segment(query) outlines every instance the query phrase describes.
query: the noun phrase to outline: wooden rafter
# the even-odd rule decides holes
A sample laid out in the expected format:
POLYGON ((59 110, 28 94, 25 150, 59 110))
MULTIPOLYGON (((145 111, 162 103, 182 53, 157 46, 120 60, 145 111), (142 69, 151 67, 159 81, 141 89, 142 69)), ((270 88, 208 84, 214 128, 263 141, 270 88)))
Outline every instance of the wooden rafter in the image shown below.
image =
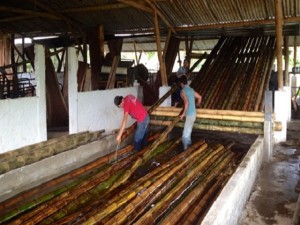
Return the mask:
POLYGON ((15 8, 3 6, 0 6, 0 11, 10 12, 15 13, 23 14, 33 16, 42 17, 59 20, 60 18, 58 16, 54 15, 51 13, 42 12, 38 12, 31 10, 27 10, 15 8))
MULTIPOLYGON (((165 16, 161 11, 155 3, 155 7, 157 10, 157 12, 159 16, 164 22, 173 33, 176 34, 176 32, 171 24, 165 16)), ((149 3, 147 4, 151 4, 150 0, 145 0, 149 3)))
POLYGON ((166 69, 164 60, 162 56, 161 43, 160 33, 158 23, 157 12, 158 11, 154 10, 154 21, 155 29, 156 39, 157 51, 160 65, 160 69, 161 75, 162 86, 166 86, 168 85, 167 78, 166 69))
POLYGON ((275 14, 276 32, 276 49, 277 59, 277 63, 278 69, 277 67, 278 85, 278 89, 281 90, 283 89, 283 80, 282 61, 282 48, 283 42, 282 29, 283 25, 282 20, 283 15, 282 12, 282 1, 280 0, 274 0, 275 4, 275 14))
POLYGON ((143 11, 150 13, 152 13, 152 9, 147 6, 148 5, 137 3, 136 1, 128 0, 120 0, 118 1, 128 5, 143 11))
POLYGON ((127 8, 128 6, 127 4, 119 3, 115 3, 111 4, 108 4, 99 6, 85 7, 79 8, 75 8, 67 9, 59 11, 61 13, 66 13, 83 12, 101 11, 111 10, 116 9, 127 8))
MULTIPOLYGON (((81 27, 81 25, 78 25, 78 22, 75 26, 75 23, 70 19, 62 14, 58 12, 57 12, 51 8, 44 4, 36 0, 25 0, 52 14, 63 20, 66 24, 68 28, 69 32, 74 33, 74 30, 72 29, 76 28, 80 33, 83 33, 81 27)), ((82 46, 78 45, 79 49, 82 51, 81 47, 82 46)), ((78 39, 77 42, 79 43, 78 39)))

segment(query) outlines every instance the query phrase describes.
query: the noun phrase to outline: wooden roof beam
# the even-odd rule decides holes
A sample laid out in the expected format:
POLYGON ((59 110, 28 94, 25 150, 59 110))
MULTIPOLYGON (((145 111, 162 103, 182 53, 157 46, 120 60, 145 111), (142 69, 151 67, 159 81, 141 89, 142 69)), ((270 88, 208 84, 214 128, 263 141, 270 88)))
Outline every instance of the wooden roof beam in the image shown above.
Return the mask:
POLYGON ((38 12, 30 10, 19 9, 14 7, 14 8, 4 6, 0 6, 0 11, 2 11, 14 13, 23 14, 32 16, 43 17, 53 19, 59 20, 60 18, 57 16, 50 13, 40 12, 38 12))
POLYGON ((151 3, 150 0, 145 0, 150 6, 153 10, 157 10, 156 11, 159 16, 168 27, 175 35, 176 33, 176 32, 173 27, 169 22, 164 15, 158 8, 155 4, 151 3))
POLYGON ((99 11, 103 11, 116 9, 127 8, 128 6, 127 4, 121 3, 112 3, 114 4, 109 4, 98 6, 87 7, 79 8, 75 8, 67 9, 59 11, 60 13, 64 13, 81 12, 86 12, 99 11))

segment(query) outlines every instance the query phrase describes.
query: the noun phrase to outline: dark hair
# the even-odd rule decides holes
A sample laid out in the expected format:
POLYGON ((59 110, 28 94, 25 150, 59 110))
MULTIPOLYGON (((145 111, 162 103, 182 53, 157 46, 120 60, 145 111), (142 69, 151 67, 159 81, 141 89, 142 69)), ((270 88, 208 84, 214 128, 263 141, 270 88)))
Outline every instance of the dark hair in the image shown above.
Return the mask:
POLYGON ((185 85, 188 83, 187 80, 188 82, 187 77, 186 75, 182 75, 179 79, 180 83, 183 83, 185 85))
POLYGON ((121 96, 116 96, 114 99, 114 103, 118 108, 121 103, 123 98, 122 96, 121 96))

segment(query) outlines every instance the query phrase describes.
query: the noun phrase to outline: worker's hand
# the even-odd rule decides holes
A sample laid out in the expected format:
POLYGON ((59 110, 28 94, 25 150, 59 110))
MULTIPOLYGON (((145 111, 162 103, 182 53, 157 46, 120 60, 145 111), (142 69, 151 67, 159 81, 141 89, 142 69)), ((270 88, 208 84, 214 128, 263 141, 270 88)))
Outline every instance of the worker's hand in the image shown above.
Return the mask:
POLYGON ((119 133, 116 138, 117 144, 120 144, 121 140, 121 135, 119 133))
POLYGON ((182 121, 184 117, 184 114, 182 114, 179 116, 182 121))

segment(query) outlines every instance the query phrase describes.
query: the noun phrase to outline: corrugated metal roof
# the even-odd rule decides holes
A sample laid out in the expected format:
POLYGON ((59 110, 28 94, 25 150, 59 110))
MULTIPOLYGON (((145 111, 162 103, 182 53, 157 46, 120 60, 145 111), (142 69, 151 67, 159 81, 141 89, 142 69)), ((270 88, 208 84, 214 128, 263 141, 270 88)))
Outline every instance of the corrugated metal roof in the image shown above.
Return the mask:
MULTIPOLYGON (((256 35, 274 34, 275 26, 275 10, 274 1, 256 0, 167 0, 93 0, 86 1, 80 0, 29 0, 25 1, 21 0, 10 0, 8 1, 1 1, 0 10, 0 31, 3 33, 13 33, 31 37, 45 35, 65 35, 74 37, 82 36, 92 28, 103 25, 105 34, 109 35, 129 33, 132 34, 150 32, 154 31, 153 13, 155 9, 158 14, 158 21, 162 37, 166 36, 167 29, 173 29, 178 37, 182 37, 186 35, 191 35, 205 39, 205 37, 217 37, 221 35, 256 35)), ((291 35, 299 35, 300 9, 300 4, 299 0, 282 0, 282 5, 285 33, 291 35)), ((148 49, 145 45, 143 49, 148 49)))

